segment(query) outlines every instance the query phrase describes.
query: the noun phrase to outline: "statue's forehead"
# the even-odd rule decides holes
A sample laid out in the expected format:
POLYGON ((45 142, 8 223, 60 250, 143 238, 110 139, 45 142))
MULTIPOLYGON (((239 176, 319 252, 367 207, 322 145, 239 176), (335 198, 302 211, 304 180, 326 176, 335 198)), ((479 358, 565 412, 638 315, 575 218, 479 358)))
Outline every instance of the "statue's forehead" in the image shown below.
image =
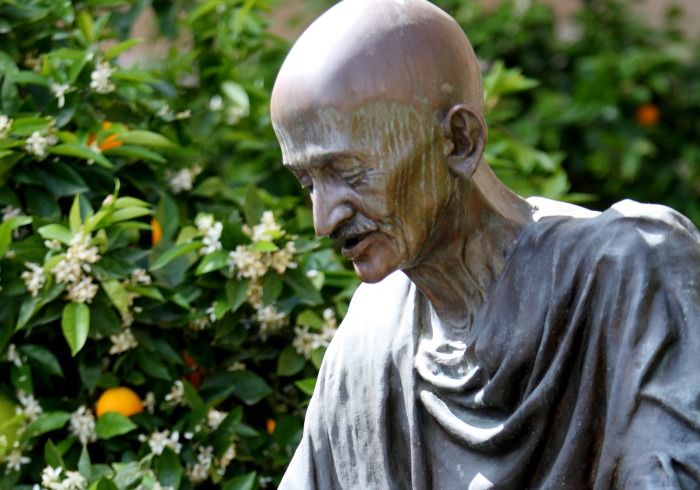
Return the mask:
POLYGON ((392 151, 392 147, 399 141, 410 145, 416 138, 422 138, 426 131, 431 132, 438 121, 439 115, 427 113, 414 105, 388 101, 374 101, 348 110, 329 107, 317 107, 291 114, 274 124, 274 128, 281 146, 284 164, 291 165, 313 162, 327 158, 327 155, 359 155, 376 156, 392 151))

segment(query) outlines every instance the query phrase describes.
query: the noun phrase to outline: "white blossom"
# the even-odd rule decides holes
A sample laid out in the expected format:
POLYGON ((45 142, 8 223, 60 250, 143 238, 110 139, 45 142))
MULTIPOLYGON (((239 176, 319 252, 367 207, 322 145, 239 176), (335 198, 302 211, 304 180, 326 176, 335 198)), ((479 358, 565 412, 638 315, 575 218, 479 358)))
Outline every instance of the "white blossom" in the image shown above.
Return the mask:
POLYGON ((200 232, 203 236, 202 241, 204 245, 198 252, 202 255, 206 255, 222 248, 222 244, 220 242, 221 235, 223 230, 223 226, 221 222, 215 220, 211 214, 201 213, 195 217, 195 224, 200 232))
POLYGON ((81 406, 74 412, 71 415, 69 428, 71 435, 77 436, 81 443, 85 445, 89 442, 95 442, 97 438, 95 431, 95 418, 91 409, 84 406, 81 406))
POLYGON ((286 313, 278 312, 274 305, 269 305, 257 310, 255 317, 260 326, 260 331, 263 336, 276 332, 282 327, 287 324, 288 318, 286 313))
POLYGON ((228 263, 230 270, 237 269, 237 279, 248 278, 254 280, 264 276, 269 267, 267 262, 264 258, 262 252, 250 250, 246 245, 238 245, 234 251, 229 252, 228 263))
POLYGON ((1 209, 0 212, 2 215, 2 221, 4 222, 16 217, 23 216, 24 214, 20 208, 16 208, 10 205, 8 205, 1 209))
POLYGON ((51 90, 54 94, 54 95, 58 100, 58 109, 63 108, 65 104, 65 95, 70 89, 70 84, 60 84, 53 82, 51 85, 51 90))
POLYGON ((218 466, 224 471, 229 465, 236 457, 237 453, 235 444, 232 443, 229 447, 219 459, 218 466))
POLYGON ((135 285, 137 284, 150 285, 152 284, 152 280, 151 276, 147 273, 145 269, 138 268, 133 271, 131 275, 130 282, 135 285))
POLYGON ((31 462, 31 458, 23 455, 18 443, 16 441, 12 450, 2 458, 6 466, 5 474, 8 474, 12 471, 20 471, 22 465, 27 464, 31 462))
POLYGON ((13 121, 12 119, 5 115, 1 114, 0 115, 0 139, 5 138, 9 132, 11 128, 13 121))
MULTIPOLYGON (((116 199, 114 194, 110 194, 106 196, 102 203, 102 207, 106 207, 111 205, 114 203, 116 199)), ((98 149, 99 151, 99 146, 98 149)))
POLYGON ((211 431, 215 431, 220 425, 227 416, 228 412, 223 411, 219 411, 212 407, 208 410, 207 415, 207 424, 211 431))
POLYGON ((38 296, 39 292, 44 286, 46 282, 46 276, 44 272, 44 268, 38 264, 30 262, 25 262, 25 266, 30 270, 22 272, 21 277, 25 283, 27 289, 31 294, 34 297, 38 296))
POLYGON ((181 452, 182 445, 179 441, 179 431, 174 431, 171 435, 169 430, 166 429, 162 432, 156 431, 151 434, 149 439, 142 435, 138 437, 141 442, 147 441, 152 453, 156 455, 161 455, 164 449, 167 447, 177 454, 181 452))
POLYGON ((246 370, 246 365, 243 363, 239 361, 235 361, 228 366, 227 370, 230 371, 242 371, 246 370))
POLYGON ((323 311, 324 323, 320 332, 310 331, 308 326, 301 327, 297 326, 294 328, 295 334, 292 345, 300 355, 302 355, 307 359, 311 359, 311 353, 318 348, 323 347, 327 347, 337 331, 337 322, 335 317, 335 313, 331 307, 323 311))
POLYGON ((272 211, 264 211, 259 224, 252 227, 252 231, 247 225, 242 226, 244 233, 250 237, 253 243, 256 243, 260 241, 270 241, 283 235, 283 232, 280 225, 276 222, 272 211))
POLYGON ((209 102, 209 109, 212 111, 217 112, 215 111, 220 111, 224 106, 223 100, 221 96, 217 94, 217 95, 212 96, 212 97, 209 102))
POLYGON ((296 251, 294 242, 288 241, 284 248, 271 254, 270 263, 270 267, 275 270, 279 274, 283 274, 287 268, 294 269, 299 265, 291 259, 293 259, 293 255, 296 251))
POLYGON ((187 109, 187 110, 182 111, 175 114, 174 117, 175 120, 181 120, 186 119, 191 117, 191 110, 187 109))
POLYGON ((96 284, 93 284, 93 278, 90 276, 86 276, 76 283, 68 283, 66 288, 68 293, 67 298, 74 303, 91 303, 92 300, 97 293, 99 288, 96 284))
POLYGON ((41 476, 41 484, 43 487, 52 489, 57 488, 56 484, 59 484, 60 479, 60 475, 64 468, 60 467, 54 468, 50 466, 46 466, 42 471, 41 476))
POLYGON ((184 386, 182 380, 176 380, 171 387, 171 392, 165 396, 165 401, 172 402, 176 404, 182 405, 186 405, 186 401, 184 397, 184 386))
POLYGON ((197 462, 193 465, 187 465, 186 470, 186 474, 192 483, 201 483, 207 479, 213 462, 213 446, 200 446, 198 449, 197 462))
POLYGON ((184 168, 176 172, 167 170, 165 176, 168 181, 168 184, 173 193, 178 194, 184 191, 188 191, 192 189, 195 178, 201 173, 202 169, 199 165, 196 165, 192 168, 184 168))
POLYGON ((101 62, 96 64, 95 70, 92 70, 90 87, 98 93, 105 94, 114 91, 116 88, 114 84, 110 82, 110 77, 116 70, 107 62, 101 62))
POLYGON ((34 155, 40 157, 44 156, 46 148, 50 145, 50 139, 41 135, 40 131, 34 131, 29 138, 25 139, 25 150, 29 153, 34 155))
POLYGON ((24 364, 17 349, 15 344, 11 343, 7 345, 7 350, 5 354, 5 360, 14 364, 15 366, 20 367, 24 364))
POLYGON ((210 320, 209 320, 208 316, 203 316, 194 319, 189 322, 188 327, 193 330, 198 331, 202 331, 207 329, 211 324, 210 320))
POLYGON ((240 119, 249 115, 249 109, 247 108, 236 106, 232 106, 227 109, 226 115, 226 123, 230 125, 234 125, 238 123, 240 119))
POLYGON ((263 288, 261 282, 257 280, 250 281, 250 283, 246 292, 246 299, 254 308, 259 309, 263 307, 263 288))
POLYGON ((61 490, 83 490, 86 486, 86 481, 84 477, 77 471, 72 471, 68 470, 70 471, 66 471, 66 477, 61 483, 61 490))
POLYGON ((62 248, 61 244, 58 240, 54 239, 50 239, 52 240, 46 240, 44 241, 44 245, 47 249, 52 250, 59 250, 62 248))
POLYGON ((138 342, 134 336, 130 328, 126 328, 120 333, 115 335, 111 335, 110 338, 112 345, 109 350, 109 354, 116 355, 125 352, 138 346, 138 342))
POLYGON ((147 392, 142 403, 143 403, 144 409, 145 407, 148 412, 148 413, 153 414, 155 411, 155 406, 156 402, 154 393, 152 391, 148 391, 150 392, 147 392))
POLYGON ((32 422, 38 418, 43 412, 43 410, 36 399, 34 398, 33 394, 26 394, 23 390, 19 390, 16 395, 22 407, 16 407, 16 414, 23 414, 29 422, 32 422))

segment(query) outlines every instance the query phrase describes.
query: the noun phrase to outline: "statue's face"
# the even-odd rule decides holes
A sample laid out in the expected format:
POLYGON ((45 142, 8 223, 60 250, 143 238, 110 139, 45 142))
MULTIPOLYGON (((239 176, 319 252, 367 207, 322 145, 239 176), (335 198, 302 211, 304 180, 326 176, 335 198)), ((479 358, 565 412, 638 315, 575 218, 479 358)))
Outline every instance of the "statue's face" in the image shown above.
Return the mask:
POLYGON ((340 243, 342 254, 353 262, 355 271, 363 282, 377 282, 396 270, 410 268, 418 264, 431 249, 430 237, 438 225, 453 186, 444 163, 444 139, 436 121, 411 107, 382 102, 354 110, 349 116, 328 109, 298 120, 290 128, 275 126, 282 145, 286 165, 310 193, 313 205, 314 225, 318 235, 328 235, 340 243))

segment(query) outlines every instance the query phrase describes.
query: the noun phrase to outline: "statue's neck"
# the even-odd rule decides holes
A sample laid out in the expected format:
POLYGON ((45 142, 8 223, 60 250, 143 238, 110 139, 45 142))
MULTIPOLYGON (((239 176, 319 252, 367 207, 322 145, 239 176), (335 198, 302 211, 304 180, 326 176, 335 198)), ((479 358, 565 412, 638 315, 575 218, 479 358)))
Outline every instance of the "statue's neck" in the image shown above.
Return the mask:
POLYGON ((457 331, 470 328, 477 313, 502 270, 506 259, 522 230, 533 221, 532 208, 527 202, 507 189, 495 176, 487 165, 481 165, 479 171, 454 194, 454 201, 431 238, 431 248, 419 264, 404 271, 431 303, 445 328, 457 331))

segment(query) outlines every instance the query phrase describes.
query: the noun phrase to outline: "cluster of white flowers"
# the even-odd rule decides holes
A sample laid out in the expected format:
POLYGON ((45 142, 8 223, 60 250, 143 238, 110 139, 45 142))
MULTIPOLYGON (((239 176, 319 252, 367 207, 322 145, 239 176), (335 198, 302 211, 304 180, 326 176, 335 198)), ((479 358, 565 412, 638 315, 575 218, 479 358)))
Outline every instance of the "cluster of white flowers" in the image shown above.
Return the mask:
POLYGON ((213 407, 208 410, 207 415, 207 425, 211 431, 215 431, 220 425, 228 415, 228 412, 217 410, 213 407))
MULTIPOLYGON (((296 251, 293 241, 287 241, 283 249, 273 252, 262 252, 251 250, 249 246, 241 245, 229 253, 229 267, 237 269, 237 279, 248 278, 254 281, 265 275, 270 268, 274 269, 278 274, 283 274, 287 268, 297 268, 297 263, 293 261, 293 255, 296 251)), ((271 211, 265 211, 262 216, 260 224, 255 225, 252 229, 246 225, 242 226, 244 233, 251 238, 253 244, 263 241, 269 242, 285 235, 279 223, 277 223, 271 211)))
POLYGON ((15 366, 20 367, 23 365, 23 361, 17 348, 15 344, 11 343, 7 347, 3 360, 13 363, 15 366))
POLYGON ((5 474, 8 474, 12 471, 20 471, 22 465, 28 464, 32 461, 28 456, 24 456, 20 448, 18 441, 15 441, 13 445, 12 450, 0 458, 0 462, 4 463, 6 465, 5 474))
POLYGON ((24 415, 28 422, 32 422, 37 419, 43 414, 43 410, 32 394, 26 394, 23 390, 19 390, 16 395, 22 407, 16 407, 15 411, 17 415, 24 415))
MULTIPOLYGON (((141 296, 137 291, 128 290, 129 286, 148 285, 152 284, 152 278, 143 268, 137 268, 132 273, 130 278, 123 281, 122 283, 127 289, 127 311, 120 311, 122 322, 122 326, 128 329, 133 323, 134 319, 133 312, 140 313, 143 309, 139 306, 134 306, 134 301, 141 296)), ((123 341, 130 339, 130 343, 135 344, 128 348, 136 347, 135 340, 131 334, 131 333, 125 335, 121 334, 120 339, 123 341)))
POLYGON ((237 454, 236 448, 235 444, 232 443, 229 447, 219 459, 217 463, 218 468, 217 471, 219 474, 223 474, 232 461, 236 458, 237 454))
POLYGON ((0 115, 0 138, 5 138, 9 132, 11 128, 13 121, 12 119, 5 115, 1 114, 0 115))
POLYGON ((25 141, 25 149, 27 152, 36 156, 41 157, 45 155, 47 147, 55 145, 58 141, 55 135, 51 134, 44 136, 38 131, 34 131, 25 141))
POLYGON ((198 449, 197 462, 193 465, 188 464, 186 468, 186 474, 190 481, 195 484, 203 482, 208 478, 210 469, 211 469, 213 461, 213 446, 200 446, 198 449))
POLYGON ((66 283, 69 301, 78 303, 91 302, 98 290, 98 286, 94 284, 91 276, 84 274, 91 271, 91 265, 101 259, 96 246, 90 246, 92 240, 91 235, 80 232, 73 238, 68 249, 67 248, 65 259, 60 262, 50 270, 55 276, 57 281, 66 283))
POLYGON ((310 331, 308 326, 301 327, 297 326, 294 328, 295 336, 292 345, 300 355, 303 355, 306 359, 310 359, 313 351, 320 347, 327 347, 337 331, 337 323, 333 309, 328 308, 323 311, 324 324, 320 332, 310 331))
POLYGON ((114 355, 122 353, 134 348, 138 347, 138 342, 134 336, 130 328, 126 327, 121 333, 115 335, 111 335, 110 338, 112 345, 109 350, 109 354, 114 355))
POLYGON ((182 380, 176 380, 171 387, 171 392, 164 397, 165 401, 175 403, 173 404, 179 405, 186 406, 186 401, 184 397, 184 386, 182 380))
POLYGON ((86 488, 87 482, 85 478, 77 471, 66 471, 65 478, 61 479, 62 467, 55 468, 48 466, 42 470, 41 478, 42 478, 41 486, 53 490, 82 490, 86 488))
POLYGON ((195 165, 191 168, 184 168, 178 171, 174 172, 170 170, 166 171, 165 177, 168 181, 168 184, 173 193, 178 194, 184 191, 188 191, 192 189, 195 178, 203 171, 200 165, 195 165))
POLYGON ((38 264, 31 262, 25 262, 25 266, 30 270, 22 272, 21 277, 25 283, 27 290, 31 293, 32 297, 38 296, 39 292, 44 286, 46 282, 46 276, 43 267, 38 264))
POLYGON ((288 323, 288 315, 283 312, 278 312, 274 305, 267 305, 257 310, 255 317, 260 326, 260 332, 263 337, 277 332, 288 323))
POLYGON ((0 212, 2 215, 2 221, 4 222, 16 217, 23 216, 24 214, 20 208, 16 208, 10 205, 8 205, 1 209, 0 212))
POLYGON ((71 415, 69 428, 71 435, 77 436, 81 443, 85 445, 89 442, 94 442, 98 439, 95 430, 96 424, 94 415, 91 409, 84 406, 81 406, 74 412, 71 415))
POLYGON ((214 219, 213 215, 205 213, 199 213, 194 220, 198 230, 203 236, 202 241, 204 245, 199 251, 200 255, 206 255, 222 248, 220 240, 223 229, 223 224, 220 222, 214 219))
POLYGON ((178 455, 182 449, 182 445, 179 441, 179 432, 175 430, 172 434, 167 429, 161 432, 156 431, 151 434, 149 438, 142 434, 138 437, 141 442, 147 441, 152 453, 156 455, 161 455, 166 446, 178 455))
POLYGON ((95 68, 91 74, 91 81, 90 86, 95 92, 103 94, 109 93, 115 90, 116 88, 114 84, 110 82, 110 76, 117 70, 106 61, 97 63, 95 68))

